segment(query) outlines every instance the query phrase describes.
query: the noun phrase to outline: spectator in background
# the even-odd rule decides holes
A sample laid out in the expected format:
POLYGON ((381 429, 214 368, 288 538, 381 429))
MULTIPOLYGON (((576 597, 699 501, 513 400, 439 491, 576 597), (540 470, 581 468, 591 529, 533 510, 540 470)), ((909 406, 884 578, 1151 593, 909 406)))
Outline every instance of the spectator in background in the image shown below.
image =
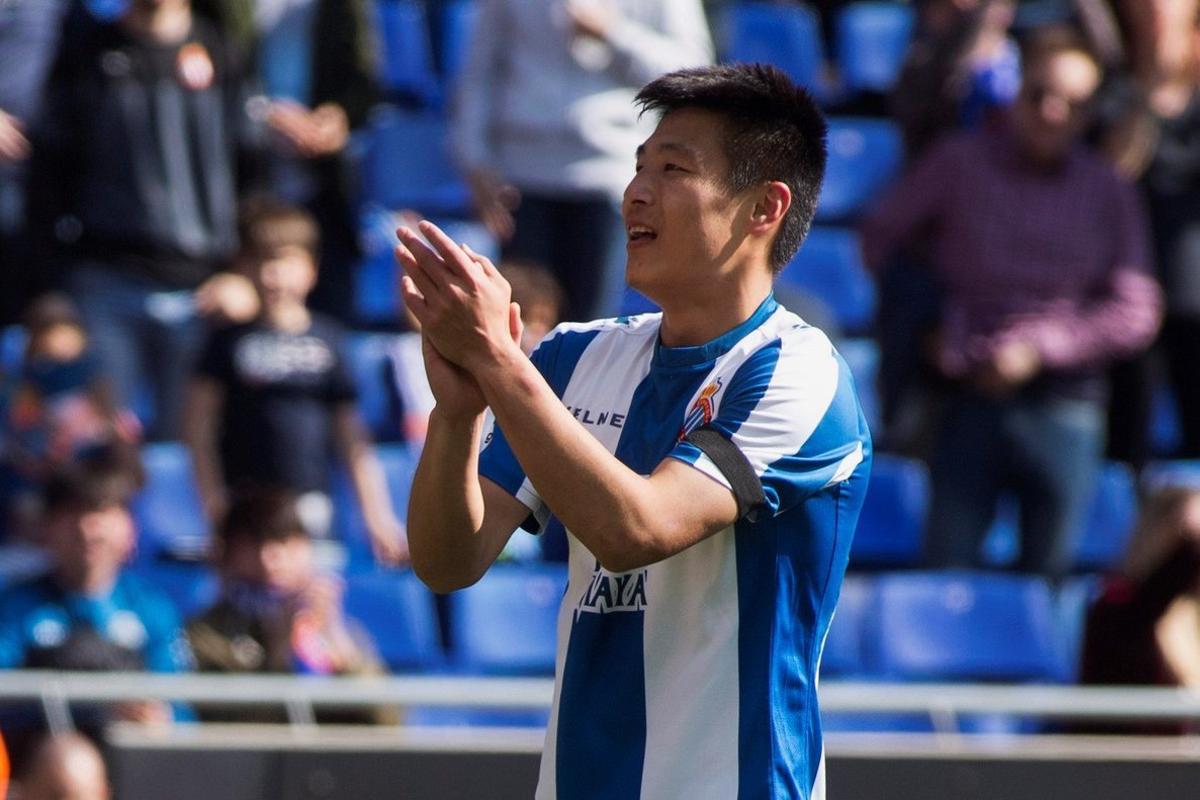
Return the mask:
POLYGON ((247 58, 256 89, 263 94, 251 104, 271 133, 272 145, 267 162, 271 192, 287 202, 307 208, 315 216, 321 231, 321 274, 311 299, 311 306, 342 320, 350 318, 354 270, 360 258, 354 187, 346 149, 352 131, 363 124, 377 98, 374 50, 368 0, 194 0, 197 12, 214 20, 247 58))
MULTIPOLYGON (((56 474, 45 487, 42 542, 51 560, 50 574, 7 589, 0 595, 0 668, 32 668, 78 670, 140 670, 172 673, 190 667, 188 647, 170 601, 124 572, 123 566, 135 550, 136 530, 128 505, 141 477, 128 460, 109 454, 93 457, 56 474)), ((124 703, 112 711, 117 717, 141 721, 170 720, 172 712, 166 704, 148 701, 124 703)))
POLYGON ((19 772, 14 783, 14 798, 21 800, 108 800, 112 796, 105 763, 95 744, 88 738, 77 733, 46 735, 34 746, 27 766, 19 772))
MULTIPOLYGON (((1121 570, 1105 580, 1101 595, 1091 604, 1086 621, 1080 671, 1081 683, 1104 685, 1166 685, 1200 688, 1200 487, 1170 487, 1156 491, 1146 501, 1121 570)), ((1155 726, 1154 731, 1164 732, 1162 726, 1155 726)))
MULTIPOLYGON (((188 623, 187 631, 200 672, 256 672, 337 675, 378 674, 383 671, 368 633, 344 614, 341 582, 336 576, 319 574, 315 567, 313 543, 298 513, 298 497, 284 490, 257 488, 238 495, 221 525, 218 539, 217 564, 222 580, 221 596, 213 607, 188 623)), ((202 719, 245 719, 245 710, 200 710, 202 719)))
POLYGON ((1026 52, 1023 87, 1003 127, 952 136, 933 146, 889 194, 863 226, 864 262, 877 269, 919 234, 930 231, 931 268, 944 286, 945 299, 934 351, 934 366, 950 385, 930 463, 933 493, 926 545, 931 566, 976 566, 980 542, 991 524, 1000 491, 1011 488, 1020 501, 1022 545, 1018 568, 1059 578, 1069 569, 1075 533, 1088 500, 1104 448, 1105 367, 1113 360, 1145 348, 1156 332, 1162 299, 1149 270, 1145 225, 1135 190, 1079 141, 1089 121, 1090 103, 1102 76, 1096 63, 1075 37, 1061 31, 1035 37, 1026 52))
POLYGON ((407 559, 402 528, 394 514, 384 475, 357 408, 357 394, 342 359, 342 330, 333 320, 309 311, 304 303, 317 278, 318 232, 313 218, 303 210, 263 198, 245 204, 240 225, 240 267, 258 289, 262 311, 256 320, 215 332, 208 340, 188 391, 184 428, 205 510, 214 526, 224 515, 229 492, 257 484, 277 485, 301 494, 308 531, 319 537, 328 536, 333 517, 328 485, 333 465, 331 453, 336 452, 348 467, 377 558, 391 564, 407 559))
POLYGON ((479 217, 503 243, 503 257, 529 259, 547 265, 566 290, 565 319, 579 321, 617 313, 623 285, 625 232, 619 211, 620 197, 634 169, 630 155, 653 128, 640 122, 632 100, 638 87, 668 71, 711 62, 712 48, 701 0, 483 0, 455 105, 451 147, 469 183, 479 217))
POLYGON ((43 259, 36 267, 46 272, 54 262, 65 270, 61 281, 78 302, 99 360, 111 378, 118 403, 129 403, 141 385, 154 388, 154 437, 175 438, 184 380, 203 333, 203 317, 245 318, 254 314, 254 291, 245 280, 218 271, 235 250, 238 147, 246 140, 242 85, 227 49, 214 29, 192 15, 189 0, 131 0, 126 12, 114 23, 99 23, 83 15, 63 43, 49 83, 44 119, 35 131, 29 193, 30 223, 43 259))
POLYGON ((11 0, 0 4, 0 325, 18 321, 32 292, 31 266, 23 249, 24 207, 24 185, 31 148, 29 140, 30 128, 39 115, 43 84, 56 50, 61 25, 67 6, 67 0, 11 0))
POLYGON ((1016 0, 917 0, 918 22, 917 31, 893 93, 892 112, 904 132, 906 147, 910 155, 917 155, 942 134, 965 127, 974 127, 995 116, 997 110, 1007 107, 1016 96, 1020 82, 1020 59, 1017 45, 1009 34, 1015 13, 1016 0))
POLYGON ((113 402, 110 389, 89 348, 87 336, 74 305, 65 297, 47 295, 36 301, 25 316, 26 348, 20 371, 4 389, 3 447, 0 462, 4 471, 7 533, 16 538, 30 539, 40 514, 39 503, 43 485, 49 476, 85 453, 114 444, 134 447, 140 438, 140 426, 132 413, 119 409, 113 402))
MULTIPOLYGON (((1178 457, 1200 458, 1200 279, 1200 118, 1200 3, 1195 0, 1127 0, 1116 4, 1128 34, 1131 75, 1114 93, 1124 99, 1124 109, 1107 131, 1106 144, 1122 174, 1139 181, 1148 204, 1157 270, 1165 292, 1166 313, 1157 349, 1164 358, 1180 414, 1183 442, 1178 457)), ((1156 374, 1150 359, 1142 358, 1121 365, 1113 374, 1117 389, 1113 395, 1110 454, 1139 466, 1149 458, 1147 436, 1156 374)))

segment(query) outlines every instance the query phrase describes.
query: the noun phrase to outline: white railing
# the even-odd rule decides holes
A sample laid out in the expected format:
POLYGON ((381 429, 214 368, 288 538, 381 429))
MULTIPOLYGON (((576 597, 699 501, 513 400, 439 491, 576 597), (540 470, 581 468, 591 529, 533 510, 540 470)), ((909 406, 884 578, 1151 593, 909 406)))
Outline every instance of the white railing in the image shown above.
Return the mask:
MULTIPOLYGON (((312 724, 314 706, 362 707, 382 705, 508 708, 512 709, 549 708, 554 685, 548 678, 499 678, 440 676, 337 678, 299 676, 117 673, 73 673, 46 671, 0 671, 0 701, 39 702, 53 725, 70 726, 69 703, 104 703, 149 699, 204 704, 286 707, 292 724, 312 724)), ((875 713, 927 713, 939 730, 954 730, 956 717, 968 714, 1005 714, 1034 718, 1121 721, 1161 721, 1200 720, 1200 692, 1183 689, 1151 687, 1086 687, 1050 685, 902 684, 826 681, 820 686, 820 702, 824 712, 875 713)))

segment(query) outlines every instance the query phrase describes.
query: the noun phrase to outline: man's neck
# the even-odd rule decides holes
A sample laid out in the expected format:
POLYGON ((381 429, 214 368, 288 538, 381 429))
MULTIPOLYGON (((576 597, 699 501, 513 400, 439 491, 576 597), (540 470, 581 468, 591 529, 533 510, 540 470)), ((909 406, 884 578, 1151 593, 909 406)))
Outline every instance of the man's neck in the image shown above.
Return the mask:
POLYGON ((162 44, 174 44, 186 38, 192 27, 192 14, 190 0, 164 0, 160 4, 150 7, 134 2, 122 20, 122 24, 133 36, 162 44))
POLYGON ((702 299, 691 296, 678 298, 675 302, 662 303, 663 314, 660 336, 663 345, 669 347, 684 347, 702 345, 737 327, 752 316, 772 290, 772 282, 769 274, 764 271, 761 276, 751 280, 745 280, 733 286, 713 285, 702 299))

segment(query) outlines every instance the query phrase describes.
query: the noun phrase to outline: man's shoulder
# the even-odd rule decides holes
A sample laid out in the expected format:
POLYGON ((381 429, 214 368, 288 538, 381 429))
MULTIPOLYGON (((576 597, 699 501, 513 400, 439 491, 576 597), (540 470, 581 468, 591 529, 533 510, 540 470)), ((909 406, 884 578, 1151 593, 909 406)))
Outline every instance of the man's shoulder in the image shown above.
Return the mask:
POLYGON ((626 338, 631 342, 644 341, 645 337, 657 336, 662 315, 658 312, 596 320, 588 322, 575 322, 561 323, 550 331, 538 346, 538 350, 545 354, 553 351, 557 357, 563 353, 573 353, 577 356, 598 338, 620 337, 618 342, 626 338))

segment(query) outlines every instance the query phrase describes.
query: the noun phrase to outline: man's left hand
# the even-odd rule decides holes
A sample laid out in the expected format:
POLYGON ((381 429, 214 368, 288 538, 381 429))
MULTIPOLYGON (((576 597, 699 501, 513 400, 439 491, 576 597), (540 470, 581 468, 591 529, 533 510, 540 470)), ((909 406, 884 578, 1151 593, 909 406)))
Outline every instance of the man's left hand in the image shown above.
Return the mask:
POLYGON ((423 221, 418 228, 429 244, 409 228, 401 228, 398 232, 401 246, 397 248, 397 255, 406 273, 403 283, 404 301, 420 322, 424 333, 443 357, 473 374, 483 360, 515 348, 513 333, 519 311, 511 301, 511 288, 489 260, 456 243, 431 222, 423 221))

